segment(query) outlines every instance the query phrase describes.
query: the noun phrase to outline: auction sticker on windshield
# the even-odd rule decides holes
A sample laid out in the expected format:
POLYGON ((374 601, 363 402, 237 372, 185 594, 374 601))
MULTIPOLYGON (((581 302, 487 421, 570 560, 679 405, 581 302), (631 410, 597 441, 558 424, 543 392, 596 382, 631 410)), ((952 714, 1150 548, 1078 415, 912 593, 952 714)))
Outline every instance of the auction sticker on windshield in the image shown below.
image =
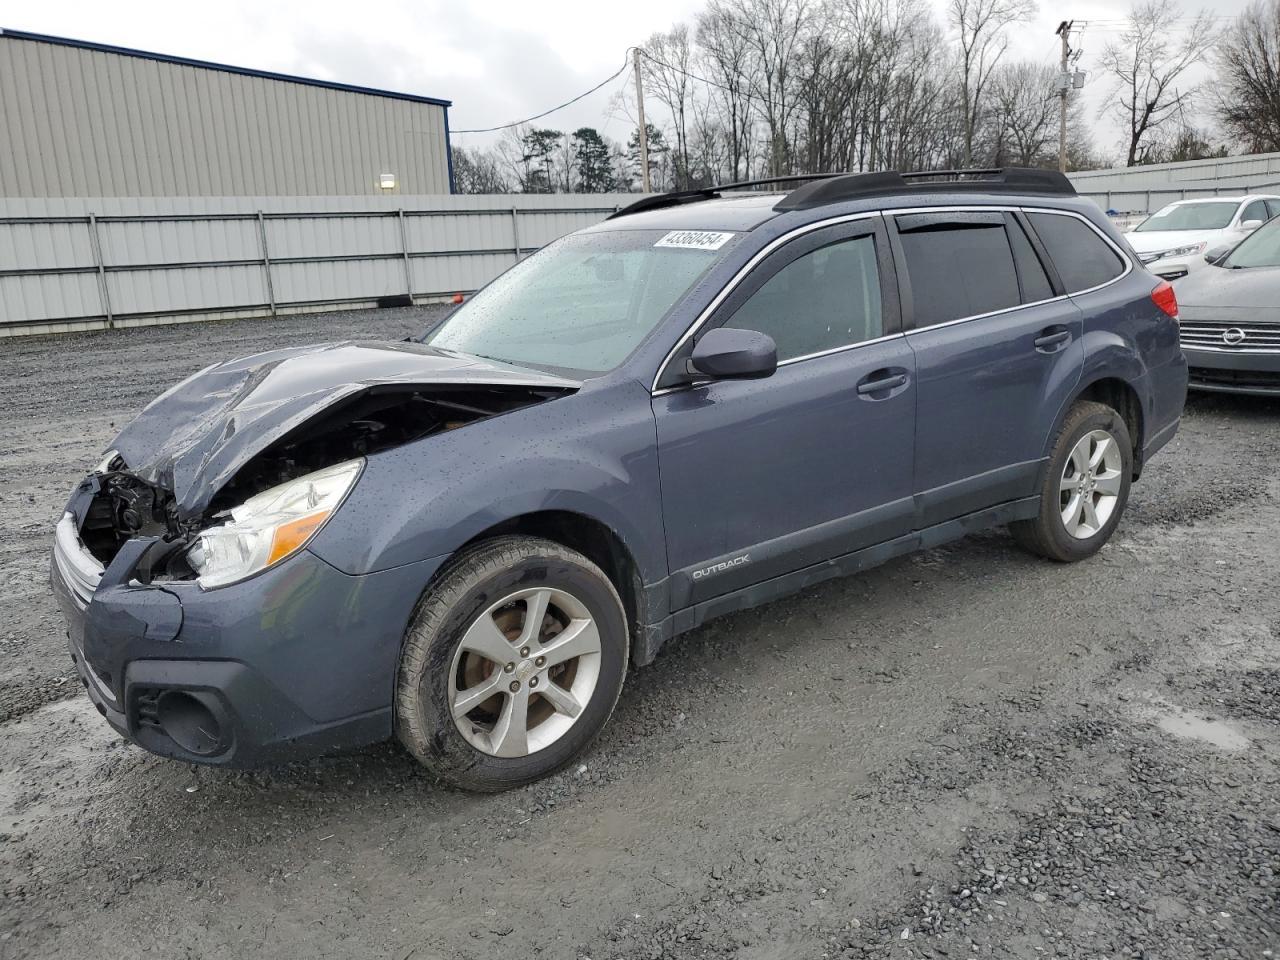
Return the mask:
POLYGON ((733 233, 683 230, 669 232, 655 243, 655 247, 680 248, 710 250, 717 250, 733 237, 733 233))

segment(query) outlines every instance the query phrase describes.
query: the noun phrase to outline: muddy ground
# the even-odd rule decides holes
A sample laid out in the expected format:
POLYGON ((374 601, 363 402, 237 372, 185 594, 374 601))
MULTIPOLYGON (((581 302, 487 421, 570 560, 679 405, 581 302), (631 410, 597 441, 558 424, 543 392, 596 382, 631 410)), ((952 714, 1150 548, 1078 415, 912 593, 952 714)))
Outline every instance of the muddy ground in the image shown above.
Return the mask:
POLYGON ((217 358, 289 342, 411 332, 427 311, 401 310, 7 341, 0 348, 0 830, 0 957, 140 957, 636 958, 1009 957, 1150 958, 1271 957, 1280 944, 1280 402, 1193 397, 1177 440, 1151 464, 1112 543, 1093 561, 1062 568, 1020 553, 1003 531, 966 539, 699 629, 631 677, 611 726, 581 764, 546 782, 499 797, 472 797, 439 789, 394 745, 257 774, 195 769, 154 758, 115 739, 74 681, 46 580, 50 529, 70 488, 126 419, 164 386, 217 358))

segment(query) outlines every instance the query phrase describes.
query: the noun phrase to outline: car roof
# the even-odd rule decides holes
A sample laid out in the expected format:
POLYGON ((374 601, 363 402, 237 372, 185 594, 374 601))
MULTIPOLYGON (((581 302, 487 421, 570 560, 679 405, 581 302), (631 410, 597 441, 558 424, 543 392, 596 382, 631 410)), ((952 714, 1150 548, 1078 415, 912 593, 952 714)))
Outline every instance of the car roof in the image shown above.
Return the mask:
POLYGON ((1280 199, 1280 196, 1269 194, 1248 194, 1234 197, 1218 197, 1190 198, 1172 202, 1166 206, 1174 206, 1213 203, 1238 203, 1260 199, 1280 199))
POLYGON ((1012 167, 904 172, 893 171, 789 175, 644 196, 584 232, 651 229, 705 231, 750 231, 777 217, 791 214, 790 220, 823 219, 823 213, 847 213, 897 207, 903 204, 947 205, 963 197, 963 202, 1008 202, 1011 197, 1070 206, 1079 201, 1079 194, 1063 173, 1033 168, 1012 167), (778 183, 797 183, 796 188, 778 191, 778 183))

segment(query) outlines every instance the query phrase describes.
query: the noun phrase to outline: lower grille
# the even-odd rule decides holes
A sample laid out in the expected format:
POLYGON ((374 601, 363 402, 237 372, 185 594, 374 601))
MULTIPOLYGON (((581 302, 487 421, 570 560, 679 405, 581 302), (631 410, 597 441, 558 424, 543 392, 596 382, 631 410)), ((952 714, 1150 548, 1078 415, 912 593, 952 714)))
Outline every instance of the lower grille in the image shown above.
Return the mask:
POLYGON ((1189 382, 1190 386, 1224 387, 1244 390, 1251 389, 1280 393, 1280 369, 1273 371, 1196 368, 1189 369, 1189 382))

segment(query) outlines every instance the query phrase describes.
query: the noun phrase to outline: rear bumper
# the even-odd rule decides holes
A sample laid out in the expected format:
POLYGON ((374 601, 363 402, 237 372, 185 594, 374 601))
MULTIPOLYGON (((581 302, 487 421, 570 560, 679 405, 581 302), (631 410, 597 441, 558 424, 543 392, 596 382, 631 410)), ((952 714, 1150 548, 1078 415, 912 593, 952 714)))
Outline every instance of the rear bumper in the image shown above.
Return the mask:
POLYGON ((1189 388, 1202 391, 1270 396, 1280 395, 1280 352, 1205 349, 1183 346, 1190 368, 1189 388))
POLYGON ((403 635, 416 602, 439 563, 428 561, 365 576, 348 576, 306 550, 255 578, 207 592, 194 583, 142 584, 132 577, 146 541, 130 541, 94 584, 93 568, 79 552, 74 520, 55 540, 50 582, 66 622, 70 654, 91 701, 111 726, 128 739, 154 753, 188 762, 245 768, 292 760, 375 742, 391 735, 394 680, 403 635))
POLYGON ((1174 437, 1179 427, 1188 389, 1188 364, 1181 350, 1176 350, 1173 355, 1166 363, 1150 369, 1139 387, 1140 395, 1145 395, 1146 429, 1135 478, 1154 455, 1174 437))

